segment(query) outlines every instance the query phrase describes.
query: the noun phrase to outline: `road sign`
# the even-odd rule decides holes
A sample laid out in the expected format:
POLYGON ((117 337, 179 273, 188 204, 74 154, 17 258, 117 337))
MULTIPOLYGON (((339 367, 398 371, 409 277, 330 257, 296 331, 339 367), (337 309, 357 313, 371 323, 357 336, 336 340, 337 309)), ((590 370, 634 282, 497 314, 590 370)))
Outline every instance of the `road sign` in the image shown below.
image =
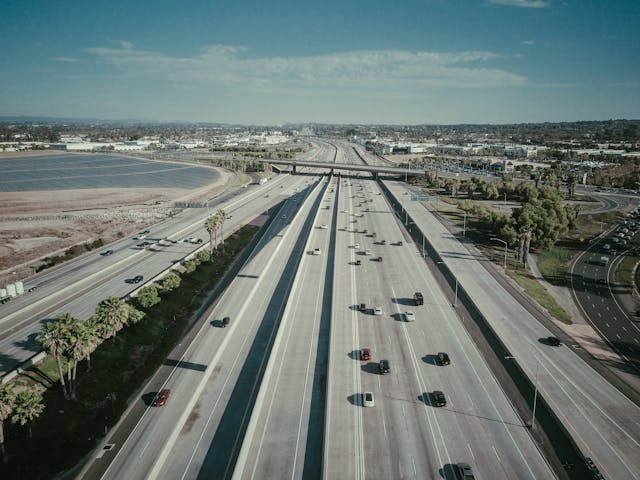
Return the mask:
POLYGON ((430 198, 430 196, 426 194, 412 194, 411 199, 411 201, 428 201, 430 198))

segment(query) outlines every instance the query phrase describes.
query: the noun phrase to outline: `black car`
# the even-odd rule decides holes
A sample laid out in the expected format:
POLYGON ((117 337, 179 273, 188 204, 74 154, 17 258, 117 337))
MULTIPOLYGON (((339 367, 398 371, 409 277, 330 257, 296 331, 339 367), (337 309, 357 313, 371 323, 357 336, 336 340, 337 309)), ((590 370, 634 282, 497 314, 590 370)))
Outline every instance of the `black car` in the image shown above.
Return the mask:
POLYGON ((474 480, 475 478, 473 471, 470 465, 466 463, 458 463, 456 466, 456 477, 460 480, 474 480))
POLYGON ((388 360, 381 360, 379 363, 379 370, 380 374, 390 373, 390 364, 388 360))
POLYGON ((224 317, 222 320, 222 324, 223 328, 230 324, 230 317, 224 317))
POLYGON ((439 352, 437 355, 438 364, 442 366, 443 365, 449 365, 450 363, 450 359, 447 353, 445 352, 439 352))
POLYGON ((355 265, 361 265, 361 260, 359 259, 355 261, 355 265))
POLYGON ((431 395, 433 405, 439 407, 446 406, 446 399, 444 393, 441 391, 433 391, 431 395))
POLYGON ((561 341, 556 337, 551 336, 547 338, 547 340, 548 344, 552 346, 556 346, 556 347, 561 345, 561 341))
POLYGON ((100 254, 103 256, 108 256, 112 254, 113 254, 113 250, 107 250, 103 252, 100 254))
POLYGON ((361 303, 359 307, 359 310, 362 312, 366 312, 367 308, 366 309, 366 305, 365 303, 361 303))
POLYGON ((142 281, 143 280, 143 276, 141 275, 137 275, 131 279, 131 283, 138 283, 142 281))

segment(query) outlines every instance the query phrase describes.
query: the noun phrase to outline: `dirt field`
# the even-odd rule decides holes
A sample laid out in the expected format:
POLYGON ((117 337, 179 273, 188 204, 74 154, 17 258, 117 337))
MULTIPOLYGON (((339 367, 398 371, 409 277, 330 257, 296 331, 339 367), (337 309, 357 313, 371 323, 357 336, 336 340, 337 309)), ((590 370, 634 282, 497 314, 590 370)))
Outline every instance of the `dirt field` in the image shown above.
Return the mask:
POLYGON ((221 171, 221 178, 215 183, 195 190, 156 188, 121 189, 115 188, 20 192, 0 192, 0 286, 32 275, 43 257, 61 254, 71 246, 101 239, 106 244, 160 221, 176 210, 173 205, 175 201, 201 201, 216 195, 233 183, 234 178, 230 173, 221 171))

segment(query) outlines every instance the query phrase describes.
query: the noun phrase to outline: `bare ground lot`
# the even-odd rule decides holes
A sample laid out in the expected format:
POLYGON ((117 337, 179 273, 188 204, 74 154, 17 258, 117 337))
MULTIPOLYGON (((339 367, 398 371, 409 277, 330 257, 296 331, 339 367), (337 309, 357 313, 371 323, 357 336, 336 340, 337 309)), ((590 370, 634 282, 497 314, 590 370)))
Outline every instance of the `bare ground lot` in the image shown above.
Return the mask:
MULTIPOLYGON (((214 183, 197 189, 139 188, 110 188, 19 192, 0 192, 0 286, 32 275, 43 257, 61 254, 69 247, 100 239, 106 244, 123 237, 162 220, 177 210, 174 206, 174 201, 201 201, 218 194, 234 181, 233 175, 220 170, 220 178, 214 183)), ((25 152, 30 157, 34 152, 25 152)), ((11 156, 17 156, 15 152, 11 152, 11 156)))

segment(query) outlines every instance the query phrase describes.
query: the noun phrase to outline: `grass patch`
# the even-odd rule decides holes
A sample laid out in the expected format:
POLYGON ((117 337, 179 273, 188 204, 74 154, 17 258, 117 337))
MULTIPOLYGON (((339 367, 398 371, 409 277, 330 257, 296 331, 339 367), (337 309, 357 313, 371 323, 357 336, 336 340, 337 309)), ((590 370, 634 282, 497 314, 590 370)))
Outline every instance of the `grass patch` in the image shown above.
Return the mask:
POLYGON ((554 246, 548 250, 542 251, 537 255, 538 267, 541 273, 546 280, 555 285, 567 285, 569 280, 568 263, 573 253, 569 249, 558 246, 554 246))
POLYGON ((157 369, 185 332, 191 316, 202 304, 207 294, 224 274, 238 254, 253 238, 259 228, 246 225, 226 240, 225 250, 217 253, 210 262, 202 263, 192 274, 183 274, 181 286, 163 296, 159 304, 144 310, 147 314, 142 321, 120 331, 115 338, 103 342, 91 357, 91 372, 84 360, 78 367, 77 401, 64 400, 59 383, 55 361, 49 357, 41 363, 18 377, 17 382, 53 385, 44 392, 45 410, 39 419, 32 423, 33 439, 28 436, 29 426, 21 427, 5 422, 5 445, 9 460, 7 464, 0 463, 0 478, 22 478, 39 479, 52 478, 56 473, 71 467, 90 451, 104 435, 105 428, 114 425, 127 407, 128 400, 157 369), (51 378, 51 382, 41 380, 51 378))
POLYGON ((527 294, 535 300, 548 311, 553 317, 566 324, 572 324, 572 320, 567 313, 546 290, 541 283, 529 273, 521 270, 508 270, 507 273, 512 278, 525 290, 527 294))
POLYGON ((233 184, 234 187, 238 187, 250 181, 250 177, 248 175, 244 174, 237 173, 235 180, 233 184))
POLYGON ((630 255, 628 256, 624 256, 623 260, 619 263, 616 269, 615 274, 615 281, 623 284, 627 286, 632 286, 634 282, 633 273, 634 268, 636 264, 640 261, 640 257, 636 255, 630 255))

